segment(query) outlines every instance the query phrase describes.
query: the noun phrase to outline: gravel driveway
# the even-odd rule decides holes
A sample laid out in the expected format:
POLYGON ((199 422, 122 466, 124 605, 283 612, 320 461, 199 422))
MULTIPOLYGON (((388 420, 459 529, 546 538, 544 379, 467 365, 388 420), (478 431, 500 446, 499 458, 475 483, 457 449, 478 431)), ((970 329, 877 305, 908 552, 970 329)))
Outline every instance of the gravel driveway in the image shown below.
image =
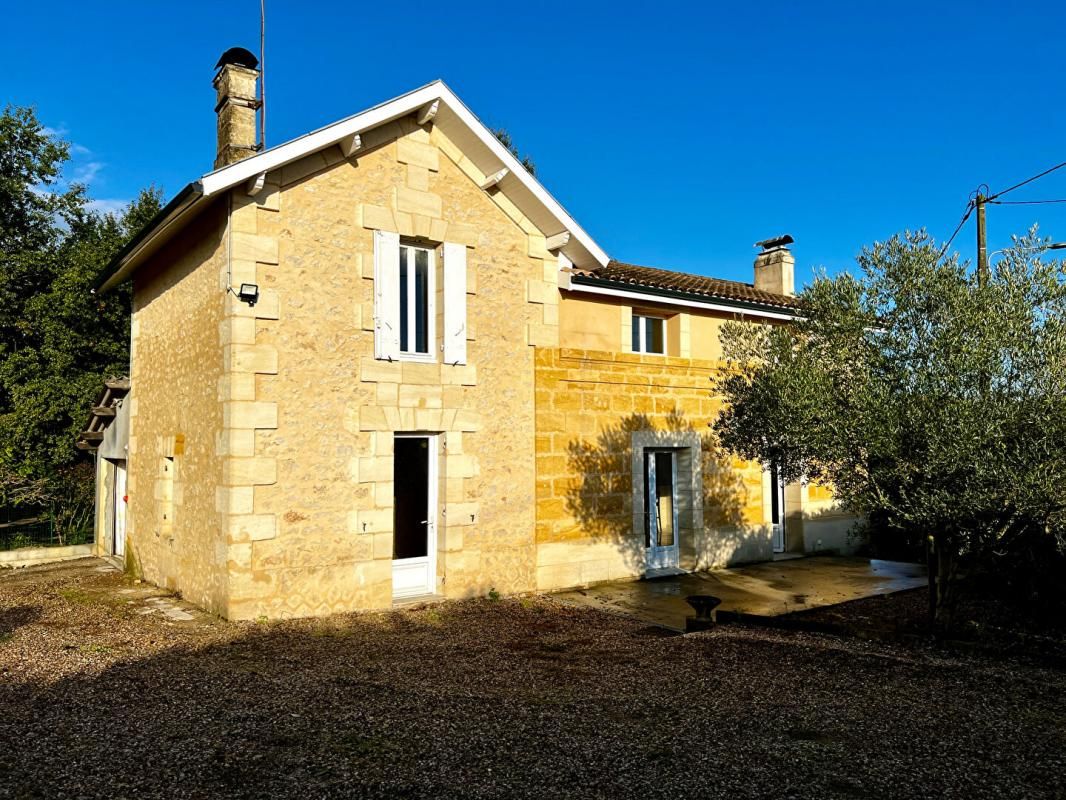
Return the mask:
POLYGON ((560 606, 548 600, 480 600, 384 613, 269 624, 230 624, 199 615, 171 614, 120 574, 97 572, 99 561, 64 568, 0 575, 0 797, 284 797, 773 798, 1066 797, 1066 673, 1030 665, 818 635, 728 628, 688 637, 670 637, 618 616, 560 606))

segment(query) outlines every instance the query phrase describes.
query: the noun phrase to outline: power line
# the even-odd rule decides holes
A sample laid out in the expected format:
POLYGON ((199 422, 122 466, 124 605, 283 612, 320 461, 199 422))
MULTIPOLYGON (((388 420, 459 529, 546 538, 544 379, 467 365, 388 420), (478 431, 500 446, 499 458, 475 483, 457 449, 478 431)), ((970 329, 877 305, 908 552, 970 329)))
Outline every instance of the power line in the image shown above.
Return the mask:
POLYGON ((1062 162, 1040 173, 1020 182, 986 198, 986 202, 993 200, 1011 191, 1034 181, 1063 167, 1066 167, 1066 162, 1062 162))
POLYGON ((1016 201, 1008 201, 992 200, 986 201, 991 203, 1005 205, 1025 205, 1048 204, 1066 203, 1066 199, 1054 199, 1050 200, 1038 200, 1016 201))
POLYGON ((974 201, 972 200, 968 203, 963 215, 955 229, 943 247, 940 254, 939 258, 943 258, 954 239, 958 234, 972 213, 975 207, 974 201))
MULTIPOLYGON (((997 198, 1066 166, 1066 162, 1062 162, 1039 173, 994 194, 987 195, 987 186, 982 185, 972 194, 962 217, 955 229, 941 250, 940 259, 944 256, 953 241, 967 221, 974 210, 979 207, 978 234, 979 251, 981 250, 983 233, 983 206, 987 203, 993 203, 1003 205, 1030 205, 1066 203, 1066 200, 1001 201, 997 198)), ((979 261, 982 256, 979 252, 979 261)))

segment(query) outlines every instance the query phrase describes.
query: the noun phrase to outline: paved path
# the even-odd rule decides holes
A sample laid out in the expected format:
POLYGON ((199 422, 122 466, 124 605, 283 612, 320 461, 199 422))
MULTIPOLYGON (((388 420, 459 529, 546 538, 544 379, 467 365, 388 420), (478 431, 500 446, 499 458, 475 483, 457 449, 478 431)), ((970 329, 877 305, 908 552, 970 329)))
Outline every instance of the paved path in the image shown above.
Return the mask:
POLYGON ((123 574, 121 570, 109 561, 95 557, 88 557, 9 569, 0 569, 0 587, 37 584, 70 579, 87 578, 96 574, 112 576, 115 581, 76 592, 80 601, 92 601, 104 598, 115 604, 129 606, 137 615, 159 615, 171 622, 201 624, 214 622, 214 617, 176 595, 158 587, 123 574))
POLYGON ((924 568, 920 565, 849 557, 829 557, 823 556, 762 563, 741 567, 642 580, 612 581, 587 588, 556 593, 553 597, 566 603, 620 613, 676 630, 684 630, 685 617, 694 613, 684 598, 694 594, 710 594, 722 599, 720 610, 738 611, 763 616, 774 616, 924 586, 926 581, 924 568))

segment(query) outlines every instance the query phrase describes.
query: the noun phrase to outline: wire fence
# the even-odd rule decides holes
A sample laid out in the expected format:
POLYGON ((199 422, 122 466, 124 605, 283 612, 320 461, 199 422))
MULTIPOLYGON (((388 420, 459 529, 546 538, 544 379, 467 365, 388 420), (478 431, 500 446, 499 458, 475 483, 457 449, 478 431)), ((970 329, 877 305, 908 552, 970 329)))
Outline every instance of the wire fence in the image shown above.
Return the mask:
POLYGON ((62 536, 57 533, 55 526, 49 518, 17 520, 0 524, 0 551, 13 550, 30 547, 47 547, 88 544, 93 542, 93 532, 91 526, 79 531, 62 536))

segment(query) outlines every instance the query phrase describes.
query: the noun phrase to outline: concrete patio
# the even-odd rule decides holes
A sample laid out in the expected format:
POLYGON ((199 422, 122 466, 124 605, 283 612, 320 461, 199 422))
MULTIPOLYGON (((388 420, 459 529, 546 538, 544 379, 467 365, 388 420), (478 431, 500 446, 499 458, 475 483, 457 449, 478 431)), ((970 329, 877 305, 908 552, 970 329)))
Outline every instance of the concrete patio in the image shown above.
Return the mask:
POLYGON ((717 611, 731 611, 760 616, 773 616, 921 587, 927 583, 923 565, 849 557, 823 556, 782 560, 726 569, 637 580, 607 582, 582 589, 563 591, 552 596, 567 604, 619 613, 674 630, 684 631, 686 617, 694 613, 684 598, 696 594, 709 594, 723 599, 717 611))

